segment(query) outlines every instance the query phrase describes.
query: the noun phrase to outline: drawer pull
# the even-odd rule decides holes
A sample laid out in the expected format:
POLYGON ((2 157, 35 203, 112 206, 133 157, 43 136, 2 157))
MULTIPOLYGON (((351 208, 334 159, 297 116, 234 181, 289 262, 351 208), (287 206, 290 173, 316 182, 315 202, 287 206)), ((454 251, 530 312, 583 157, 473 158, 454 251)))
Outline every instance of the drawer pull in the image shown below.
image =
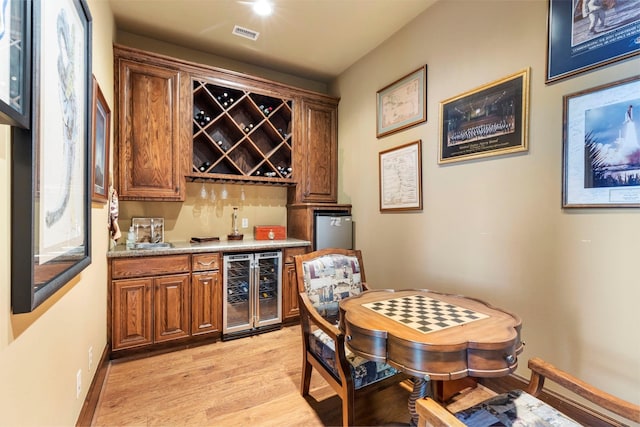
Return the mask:
POLYGON ((203 266, 209 266, 216 262, 216 260, 212 260, 207 263, 201 261, 197 261, 199 262, 197 263, 203 266))

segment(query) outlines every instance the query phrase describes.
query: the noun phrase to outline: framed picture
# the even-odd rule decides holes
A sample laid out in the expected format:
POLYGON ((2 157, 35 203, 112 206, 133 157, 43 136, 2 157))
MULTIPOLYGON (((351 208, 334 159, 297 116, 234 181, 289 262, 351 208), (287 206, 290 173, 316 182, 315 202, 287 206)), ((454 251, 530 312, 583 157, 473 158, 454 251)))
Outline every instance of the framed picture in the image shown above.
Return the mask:
POLYGON ((425 65, 387 86, 377 92, 377 139, 399 131, 423 122, 427 121, 426 100, 426 86, 427 66, 425 65))
POLYGON ((548 22, 547 67, 546 83, 551 83, 640 53, 640 0, 549 0, 548 22))
POLYGON ((380 201, 380 211, 385 212, 422 210, 422 174, 421 167, 422 163, 421 146, 421 139, 398 147, 383 151, 379 153, 380 201))
POLYGON ((564 96, 563 168, 563 208, 597 207, 640 207, 640 75, 564 96))
POLYGON ((164 242, 164 218, 132 218, 132 227, 133 225, 136 240, 135 243, 159 243, 164 242))
POLYGON ((90 264, 90 239, 91 177, 89 170, 91 155, 91 44, 92 28, 89 10, 85 0, 36 0, 33 4, 33 109, 31 130, 12 128, 14 138, 12 164, 12 313, 23 313, 32 311, 77 275, 90 264))
POLYGON ((439 160, 440 164, 520 152, 528 150, 528 112, 529 68, 519 72, 452 98, 442 101, 440 105, 440 131, 439 160))
POLYGON ((30 124, 31 54, 31 23, 32 5, 31 0, 1 0, 0 5, 0 124, 6 124, 23 128, 29 128, 30 124))
POLYGON ((110 140, 110 128, 111 112, 102 92, 94 75, 92 79, 93 94, 92 127, 93 167, 92 172, 92 200, 97 202, 106 203, 108 199, 109 154, 110 154, 109 144, 110 140))

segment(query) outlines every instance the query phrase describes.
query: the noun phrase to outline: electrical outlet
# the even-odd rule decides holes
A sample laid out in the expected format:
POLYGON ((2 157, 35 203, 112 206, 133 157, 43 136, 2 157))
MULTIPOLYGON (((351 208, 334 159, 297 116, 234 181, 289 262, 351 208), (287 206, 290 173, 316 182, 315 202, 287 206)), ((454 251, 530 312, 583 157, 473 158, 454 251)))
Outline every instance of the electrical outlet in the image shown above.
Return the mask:
POLYGON ((76 398, 78 399, 80 396, 82 388, 82 372, 80 368, 77 372, 76 377, 76 398))
POLYGON ((90 372, 92 371, 93 363, 93 349, 91 345, 88 350, 88 371, 90 372))
POLYGON ((242 218, 242 228, 248 228, 248 218, 242 218))

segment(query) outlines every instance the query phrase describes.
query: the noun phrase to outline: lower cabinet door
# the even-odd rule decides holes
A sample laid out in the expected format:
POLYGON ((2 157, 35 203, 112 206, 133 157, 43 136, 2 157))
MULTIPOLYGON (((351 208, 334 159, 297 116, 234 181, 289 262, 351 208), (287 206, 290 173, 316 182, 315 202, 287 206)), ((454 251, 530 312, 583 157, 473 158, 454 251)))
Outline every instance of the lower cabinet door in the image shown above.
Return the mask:
POLYGON ((299 311, 298 292, 295 265, 293 264, 284 264, 283 285, 283 320, 287 321, 296 320, 299 318, 299 311))
POLYGON ((196 335, 221 331, 222 317, 222 290, 219 271, 211 271, 209 272, 194 273, 192 276, 192 294, 191 298, 192 302, 191 311, 192 318, 191 327, 191 334, 196 335))
POLYGON ((112 349, 116 350, 152 344, 152 287, 153 279, 149 278, 142 279, 134 279, 116 280, 112 282, 112 349))
POLYGON ((189 336, 189 299, 190 294, 189 291, 190 285, 189 274, 180 274, 154 278, 154 323, 155 327, 154 338, 154 343, 162 342, 189 336))

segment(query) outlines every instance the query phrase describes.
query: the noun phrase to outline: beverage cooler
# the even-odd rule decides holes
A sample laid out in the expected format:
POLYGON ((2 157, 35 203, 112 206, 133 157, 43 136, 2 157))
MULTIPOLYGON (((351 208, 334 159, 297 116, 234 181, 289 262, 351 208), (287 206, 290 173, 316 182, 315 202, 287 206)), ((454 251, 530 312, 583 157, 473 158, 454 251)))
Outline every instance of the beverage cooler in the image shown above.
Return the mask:
POLYGON ((281 295, 282 255, 281 251, 271 251, 258 253, 224 254, 223 269, 225 303, 223 309, 223 339, 231 339, 280 328, 282 319, 281 310, 281 295))

